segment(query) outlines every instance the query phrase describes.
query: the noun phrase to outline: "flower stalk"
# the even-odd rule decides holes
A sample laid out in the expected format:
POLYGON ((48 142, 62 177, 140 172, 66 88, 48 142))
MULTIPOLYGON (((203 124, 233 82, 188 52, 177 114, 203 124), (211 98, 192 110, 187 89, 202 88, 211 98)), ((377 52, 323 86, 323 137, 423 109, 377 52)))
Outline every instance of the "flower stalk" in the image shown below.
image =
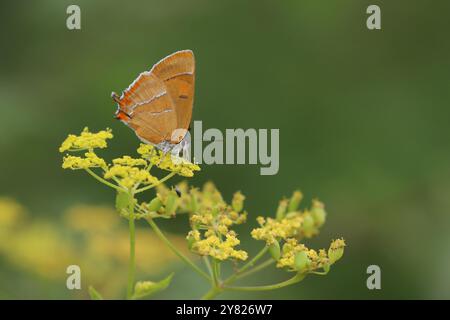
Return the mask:
POLYGON ((133 296, 133 288, 135 284, 135 271, 136 267, 135 256, 135 228, 134 205, 134 198, 132 193, 129 194, 131 200, 129 202, 129 208, 128 206, 129 214, 129 228, 130 244, 129 265, 128 276, 127 295, 127 299, 131 299, 133 296))

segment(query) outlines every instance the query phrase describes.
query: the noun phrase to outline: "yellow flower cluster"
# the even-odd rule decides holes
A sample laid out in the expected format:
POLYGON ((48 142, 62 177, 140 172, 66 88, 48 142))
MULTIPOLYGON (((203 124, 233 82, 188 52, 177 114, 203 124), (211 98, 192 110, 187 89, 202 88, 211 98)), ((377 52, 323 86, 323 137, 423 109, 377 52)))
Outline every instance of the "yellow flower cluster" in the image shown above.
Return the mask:
POLYGON ((190 162, 185 159, 175 156, 169 153, 164 153, 160 150, 156 150, 152 145, 141 144, 137 151, 144 159, 148 160, 151 164, 156 166, 161 169, 177 173, 179 175, 187 177, 192 177, 195 171, 200 171, 200 167, 196 164, 190 162))
MULTIPOLYGON (((0 230, 1 232, 5 228, 15 227, 25 220, 26 215, 26 211, 24 207, 13 199, 6 197, 0 197, 0 230)), ((6 233, 0 232, 0 241, 6 241, 7 237, 3 238, 6 233)))
POLYGON ((113 162, 114 165, 132 166, 145 166, 147 165, 147 161, 143 159, 136 159, 129 156, 122 156, 124 157, 114 159, 113 162))
POLYGON ((258 217, 257 221, 261 227, 252 230, 251 234, 254 239, 259 240, 264 240, 269 245, 273 244, 277 239, 285 239, 295 237, 298 233, 302 224, 303 220, 302 215, 296 215, 289 218, 285 218, 280 221, 270 218, 258 217))
POLYGON ((159 184, 159 180, 150 173, 151 168, 154 166, 164 170, 167 170, 182 176, 192 177, 195 171, 200 171, 199 166, 186 160, 169 154, 165 154, 151 145, 141 144, 137 150, 140 157, 134 158, 126 155, 112 160, 112 164, 108 164, 105 160, 99 157, 94 151, 95 148, 107 148, 107 139, 112 139, 113 135, 110 129, 100 131, 96 133, 91 133, 86 127, 79 135, 69 135, 62 144, 59 149, 60 153, 66 151, 73 152, 86 150, 85 156, 67 155, 63 158, 62 168, 75 170, 80 169, 84 169, 99 168, 103 169, 103 179, 93 171, 89 171, 96 179, 110 186, 115 187, 114 185, 127 189, 133 188, 137 189, 141 184, 149 186, 141 191, 146 190, 154 185, 159 184), (113 179, 112 184, 104 179, 113 179))
POLYGON ((201 241, 200 232, 196 230, 189 232, 188 239, 194 239, 191 249, 200 255, 205 256, 210 256, 221 261, 232 258, 231 259, 245 260, 249 257, 246 251, 240 250, 236 250, 235 247, 240 244, 240 240, 236 238, 236 234, 232 231, 229 231, 225 236, 225 240, 213 234, 202 240, 201 241))
POLYGON ((342 257, 344 251, 345 243, 344 239, 339 239, 332 242, 328 251, 328 255, 325 249, 321 249, 317 252, 317 250, 309 249, 303 244, 298 243, 296 239, 291 238, 286 240, 285 244, 283 246, 281 256, 277 263, 277 268, 287 268, 291 271, 302 272, 311 272, 321 268, 328 271, 330 266, 342 257))
POLYGON ((96 133, 91 133, 87 127, 83 129, 83 130, 79 136, 74 135, 72 134, 68 136, 62 144, 59 149, 60 152, 68 151, 72 151, 89 150, 96 148, 106 148, 107 144, 106 139, 112 139, 113 137, 112 133, 110 129, 103 130, 96 133))
POLYGON ((97 156, 94 152, 86 152, 84 158, 81 157, 68 155, 69 156, 64 157, 62 167, 64 169, 73 169, 71 170, 84 169, 93 168, 95 167, 106 168, 107 166, 106 162, 101 158, 97 156))
MULTIPOLYGON (((203 256, 207 255, 219 260, 234 259, 247 260, 247 253, 242 250, 236 250, 235 248, 240 242, 235 232, 230 228, 234 225, 244 223, 246 220, 247 213, 243 211, 243 204, 245 197, 239 192, 235 193, 232 201, 232 205, 228 205, 223 199, 221 194, 212 183, 206 183, 200 191, 192 188, 187 196, 182 193, 180 200, 180 210, 191 213, 190 221, 193 229, 187 236, 192 251, 203 256)), ((188 186, 181 186, 186 189, 188 186)))
POLYGON ((342 257, 344 252, 344 248, 346 245, 344 239, 336 239, 338 240, 334 240, 331 244, 328 251, 328 255, 330 260, 331 265, 342 257))
POLYGON ((287 199, 281 201, 276 214, 277 219, 258 217, 257 221, 260 226, 259 228, 255 228, 251 233, 252 237, 257 240, 264 240, 269 246, 278 240, 285 240, 289 238, 294 238, 299 239, 304 237, 309 238, 317 234, 325 221, 326 214, 323 203, 317 200, 313 200, 311 208, 309 210, 299 211, 297 210, 302 196, 300 192, 295 191, 289 202, 287 199))
POLYGON ((287 268, 291 271, 308 271, 312 270, 317 269, 328 263, 328 259, 325 250, 321 249, 318 254, 314 249, 308 249, 305 245, 298 243, 296 239, 290 238, 292 239, 287 239, 283 247, 281 256, 277 263, 277 268, 287 268), (299 257, 305 259, 299 263, 300 258, 299 257), (303 270, 298 270, 301 268, 303 270))
POLYGON ((156 177, 152 176, 147 170, 127 165, 122 165, 116 164, 107 169, 104 175, 104 179, 111 179, 118 178, 120 185, 128 189, 136 186, 140 184, 156 184, 160 181, 156 177))

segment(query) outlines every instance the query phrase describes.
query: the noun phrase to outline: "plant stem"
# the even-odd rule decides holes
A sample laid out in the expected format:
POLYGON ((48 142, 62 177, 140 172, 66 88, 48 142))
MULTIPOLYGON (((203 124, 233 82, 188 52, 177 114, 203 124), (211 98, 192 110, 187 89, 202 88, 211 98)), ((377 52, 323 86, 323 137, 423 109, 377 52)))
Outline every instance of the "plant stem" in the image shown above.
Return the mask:
POLYGON ((262 263, 252 269, 248 270, 247 272, 241 273, 236 276, 234 280, 236 280, 241 279, 259 271, 275 263, 275 260, 271 259, 269 259, 262 263))
POLYGON ((212 280, 213 276, 213 272, 210 261, 209 260, 208 256, 203 256, 203 260, 205 264, 211 278, 212 280))
POLYGON ((213 282, 215 287, 219 287, 220 283, 220 278, 219 280, 220 275, 219 266, 217 260, 213 258, 212 261, 213 278, 213 282))
POLYGON ((223 291, 224 290, 217 287, 212 287, 206 294, 201 297, 201 300, 210 300, 217 296, 217 295, 223 291))
POLYGON ((90 169, 88 168, 86 168, 85 171, 87 172, 93 177, 100 182, 110 187, 122 192, 126 191, 125 189, 121 188, 121 187, 111 183, 104 179, 99 176, 90 169))
POLYGON ((167 175, 163 178, 158 181, 157 183, 153 184, 147 186, 136 190, 135 193, 140 193, 144 191, 148 190, 155 187, 160 184, 164 182, 172 177, 177 173, 175 172, 171 172, 171 173, 167 175))
POLYGON ((133 290, 135 279, 135 228, 134 205, 134 195, 130 193, 129 212, 129 223, 130 245, 129 266, 128 275, 127 298, 130 299, 133 295, 133 290))
POLYGON ((242 267, 235 273, 223 282, 225 283, 223 284, 227 284, 232 282, 237 279, 240 274, 241 274, 249 268, 253 266, 260 258, 264 256, 264 254, 268 251, 269 247, 267 246, 266 246, 258 252, 253 259, 252 259, 242 267))
POLYGON ((195 271, 209 281, 211 281, 211 278, 187 257, 180 252, 170 241, 162 232, 156 224, 151 218, 149 218, 145 220, 149 223, 153 230, 156 234, 174 253, 182 260, 195 271))
POLYGON ((292 278, 282 282, 276 284, 263 286, 258 286, 236 287, 225 287, 223 288, 227 290, 240 291, 264 291, 273 290, 285 287, 299 282, 303 280, 306 275, 305 273, 301 274, 299 273, 292 277, 292 278))

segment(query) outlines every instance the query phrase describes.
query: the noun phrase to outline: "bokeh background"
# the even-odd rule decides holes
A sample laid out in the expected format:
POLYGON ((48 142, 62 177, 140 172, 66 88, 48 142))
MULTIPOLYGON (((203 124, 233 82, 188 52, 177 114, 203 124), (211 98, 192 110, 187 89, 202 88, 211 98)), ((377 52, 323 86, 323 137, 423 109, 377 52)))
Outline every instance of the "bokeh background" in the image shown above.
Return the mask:
MULTIPOLYGON (((450 3, 446 1, 372 1, 350 0, 330 2, 307 0, 209 1, 205 0, 137 1, 2 1, 0 5, 0 106, 1 114, 0 137, 0 299, 87 299, 86 288, 92 283, 109 298, 122 298, 125 291, 127 249, 126 222, 113 213, 114 194, 81 172, 62 171, 58 146, 68 133, 78 133, 85 125, 96 131, 110 126, 116 134, 104 156, 133 155, 139 142, 132 131, 112 118, 115 106, 110 97, 111 91, 121 91, 143 70, 173 51, 189 48, 196 52, 197 74, 194 119, 203 121, 204 128, 280 128, 280 170, 276 176, 259 176, 259 166, 235 165, 206 165, 189 183, 196 186, 212 180, 228 200, 236 189, 247 195, 248 224, 238 229, 243 238, 243 248, 254 254, 262 245, 245 235, 256 225, 255 216, 273 214, 280 199, 299 187, 305 195, 304 206, 316 195, 326 204, 329 215, 319 237, 307 243, 313 247, 327 246, 330 239, 343 236, 348 244, 344 257, 326 277, 309 277, 299 285, 266 293, 225 293, 222 298, 287 299, 407 299, 450 299, 450 144, 449 140, 450 64, 450 3), (82 291, 68 291, 65 286, 66 268, 70 263, 82 266, 82 291), (379 4, 382 11, 382 31, 370 31, 365 27, 366 9, 369 4, 379 4), (82 30, 69 32, 66 27, 66 8, 70 3, 81 6, 82 30), (371 291, 366 288, 366 267, 372 264, 380 265, 382 272, 382 289, 371 291)), ((170 288, 154 297, 161 299, 198 298, 209 286, 165 250, 146 225, 141 224, 138 237, 139 279, 158 280, 175 270, 175 276, 170 288)), ((161 225, 182 248, 188 221, 181 217, 161 225)), ((286 279, 289 275, 279 270, 269 269, 247 280, 245 284, 267 284, 286 279)))

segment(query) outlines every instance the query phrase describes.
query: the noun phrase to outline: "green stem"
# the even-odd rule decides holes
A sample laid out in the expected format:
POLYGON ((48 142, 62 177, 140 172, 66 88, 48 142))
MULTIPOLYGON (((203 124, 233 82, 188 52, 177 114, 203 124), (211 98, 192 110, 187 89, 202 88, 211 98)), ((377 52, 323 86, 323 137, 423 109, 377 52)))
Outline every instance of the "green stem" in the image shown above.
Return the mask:
POLYGON ((223 290, 217 287, 212 287, 206 294, 201 297, 201 300, 210 300, 214 298, 220 293, 223 291, 223 290))
POLYGON ((219 287, 220 281, 220 276, 219 265, 216 259, 213 258, 212 261, 213 278, 213 282, 215 287, 219 287))
POLYGON ((172 177, 177 173, 175 172, 171 172, 171 173, 167 175, 163 178, 158 181, 157 183, 153 184, 147 186, 136 190, 135 193, 140 193, 144 191, 148 190, 155 187, 160 184, 164 182, 172 177))
POLYGON ((213 277, 213 272, 210 261, 209 260, 208 256, 203 256, 203 260, 209 273, 211 280, 213 277))
POLYGON ((266 246, 258 252, 255 256, 254 258, 253 258, 247 263, 242 267, 235 273, 223 282, 225 283, 223 284, 227 284, 232 282, 238 278, 238 276, 251 267, 262 257, 263 257, 266 252, 267 252, 269 248, 270 247, 266 246))
POLYGON ((149 218, 145 220, 149 223, 153 230, 156 234, 174 253, 182 260, 195 271, 209 281, 211 281, 211 278, 187 257, 180 252, 170 241, 162 232, 156 224, 151 218, 149 218))
POLYGON ((276 260, 270 259, 262 263, 252 269, 248 270, 247 272, 241 273, 236 276, 234 280, 236 280, 241 279, 259 271, 260 271, 276 262, 274 261, 276 260))
POLYGON ((130 244, 129 266, 128 275, 127 298, 130 299, 133 295, 133 290, 135 279, 135 233, 134 200, 134 196, 130 193, 129 214, 129 222, 130 244))
POLYGON ((225 287, 223 288, 227 290, 238 291, 265 291, 279 289, 299 282, 303 280, 306 274, 305 273, 301 274, 299 273, 292 277, 292 278, 282 282, 276 284, 263 286, 258 286, 236 287, 225 287))
POLYGON ((97 180, 102 183, 119 191, 126 191, 125 189, 121 188, 121 187, 111 183, 104 179, 99 176, 90 169, 88 168, 86 168, 85 171, 87 172, 93 177, 97 180))

